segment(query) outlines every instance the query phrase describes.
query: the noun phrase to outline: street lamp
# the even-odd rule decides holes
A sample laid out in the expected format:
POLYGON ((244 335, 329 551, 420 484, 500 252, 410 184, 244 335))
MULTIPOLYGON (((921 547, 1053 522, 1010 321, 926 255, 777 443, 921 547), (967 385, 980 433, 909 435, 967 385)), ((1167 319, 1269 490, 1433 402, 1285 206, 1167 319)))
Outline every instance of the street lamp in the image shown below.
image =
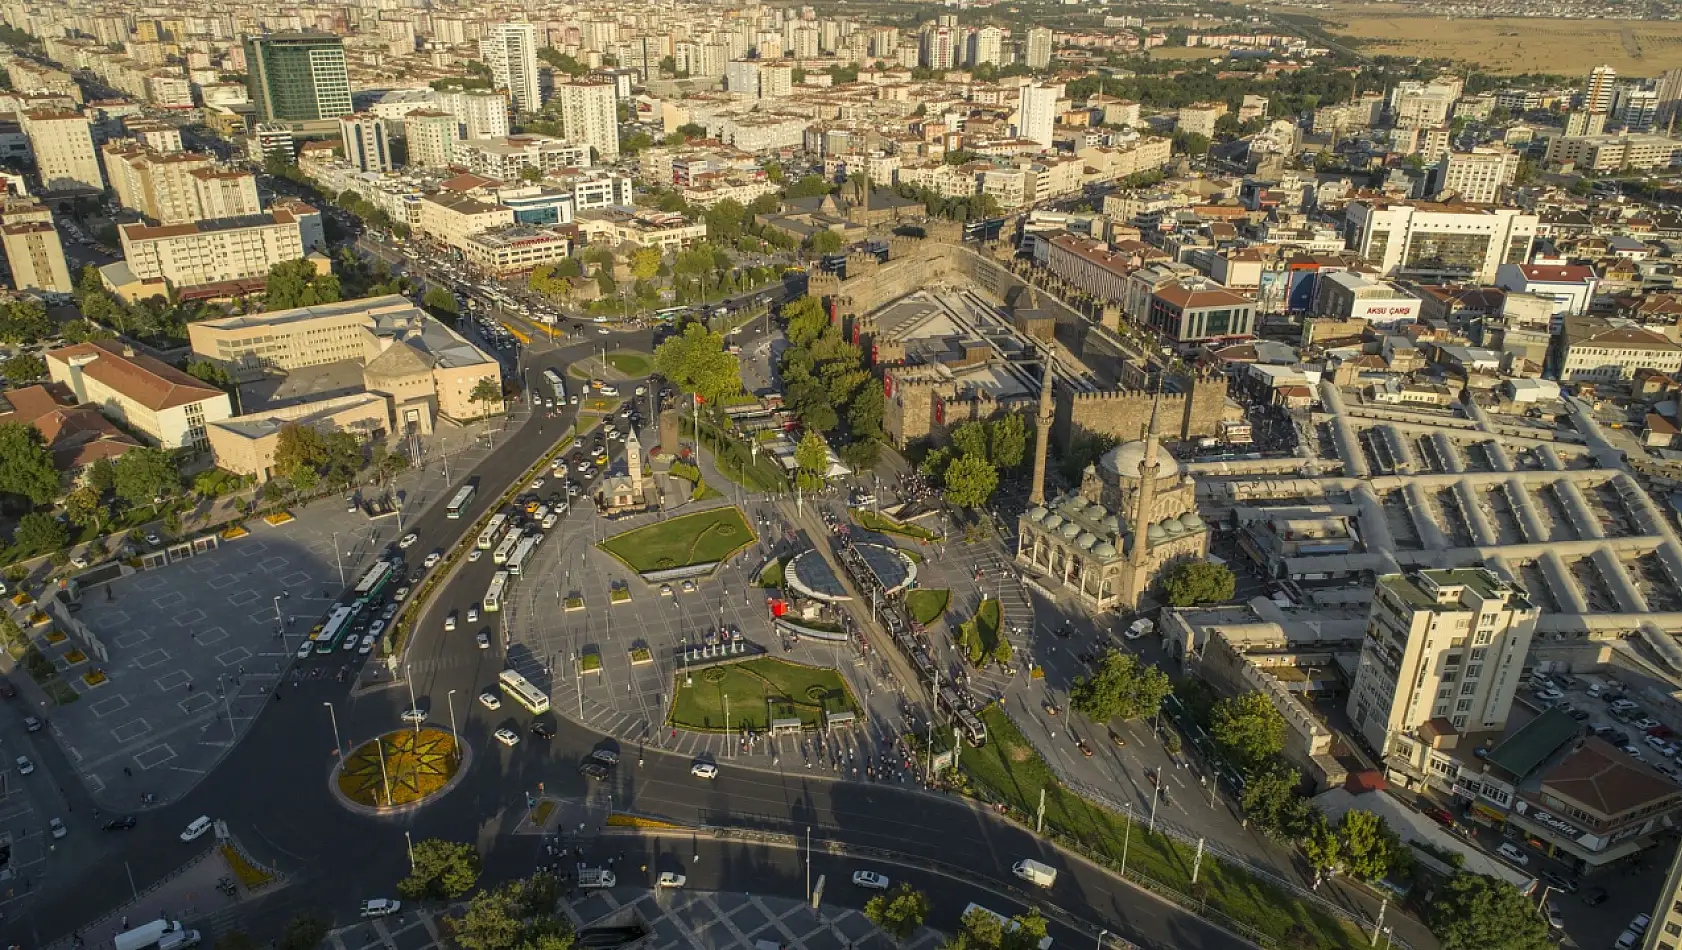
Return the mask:
POLYGON ((451 730, 455 737, 454 744, 454 752, 458 762, 460 757, 460 736, 457 728, 453 705, 453 697, 457 690, 452 689, 448 691, 446 698, 450 716, 451 726, 451 730))
POLYGON ((405 682, 407 686, 410 700, 410 709, 413 713, 414 727, 417 738, 420 730, 421 717, 418 713, 418 709, 416 705, 413 687, 410 664, 405 663, 404 668, 405 682))
POLYGON ((332 726, 335 742, 334 753, 336 758, 341 754, 342 746, 336 721, 336 713, 335 708, 332 702, 327 701, 322 704, 329 709, 332 726))

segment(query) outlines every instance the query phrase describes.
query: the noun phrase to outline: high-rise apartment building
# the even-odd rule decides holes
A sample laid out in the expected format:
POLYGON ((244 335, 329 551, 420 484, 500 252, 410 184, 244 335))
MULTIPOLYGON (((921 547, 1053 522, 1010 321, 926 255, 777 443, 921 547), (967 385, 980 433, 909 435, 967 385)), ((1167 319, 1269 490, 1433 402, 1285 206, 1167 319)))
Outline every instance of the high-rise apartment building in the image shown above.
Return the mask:
POLYGON ((757 100, 760 94, 759 83, 759 62, 748 60, 733 60, 726 67, 725 77, 727 89, 731 94, 757 100))
POLYGON ((1615 69, 1609 65, 1602 65, 1592 69, 1588 76, 1583 95, 1583 106, 1586 111, 1598 114, 1608 114, 1611 110, 1616 86, 1617 74, 1615 69))
POLYGON ((576 82, 556 86, 556 94, 561 100, 561 115, 566 138, 575 143, 588 145, 596 149, 597 160, 610 160, 619 156, 618 118, 613 84, 606 82, 576 82))
POLYGON ((1538 216, 1515 209, 1474 205, 1403 201, 1359 200, 1351 203, 1346 210, 1350 247, 1379 269, 1383 276, 1468 280, 1484 283, 1492 282, 1501 263, 1527 263, 1539 222, 1538 216))
POLYGON ((487 90, 451 91, 439 96, 439 103, 455 116, 460 126, 460 133, 458 137, 471 139, 504 137, 510 133, 510 122, 507 96, 501 93, 487 90))
POLYGON ((445 167, 451 163, 455 144, 459 137, 457 118, 449 112, 427 110, 409 113, 404 120, 408 162, 411 166, 433 168, 445 167))
POLYGON ((50 110, 36 110, 22 113, 21 125, 34 154, 42 187, 48 191, 101 191, 104 186, 98 157, 95 151, 88 116, 79 112, 50 110))
POLYGON ((961 33, 957 27, 944 25, 931 25, 924 28, 921 38, 920 54, 922 65, 928 68, 940 70, 953 68, 957 63, 957 58, 961 44, 961 33))
POLYGON ((1056 116, 1056 105, 1062 90, 1061 85, 1049 85, 1035 84, 1022 87, 1019 111, 1018 137, 1031 140, 1048 149, 1052 145, 1056 116))
POLYGON ((998 65, 1002 64, 1003 44, 1006 32, 998 27, 986 26, 969 33, 966 61, 971 67, 985 64, 998 65))
POLYGON ((1519 154, 1504 149, 1488 148, 1476 148, 1469 152, 1452 152, 1442 156, 1433 172, 1433 193, 1453 192, 1462 201, 1480 203, 1495 203, 1502 187, 1512 185, 1519 165, 1519 154))
POLYGON ((11 274, 13 288, 19 291, 35 291, 70 293, 74 289, 60 238, 48 207, 28 202, 7 202, 0 210, 0 239, 11 274))
POLYGON ((1650 915, 1651 919, 1641 944, 1641 950, 1678 950, 1682 945, 1682 846, 1672 859, 1669 871, 1659 895, 1657 903, 1650 915))
POLYGON ((760 99, 786 98, 792 95, 793 79, 793 67, 787 63, 760 63, 759 68, 760 99))
POLYGON ((393 168, 385 121, 379 117, 368 113, 353 113, 339 118, 340 135, 346 161, 362 172, 385 172, 393 168))
POLYGON ((1655 122, 1658 126, 1667 127, 1682 109, 1682 67, 1678 67, 1662 73, 1656 84, 1657 110, 1655 122))
POLYGON ((1659 92, 1655 89, 1648 89, 1634 84, 1620 85, 1614 94, 1613 119, 1630 131, 1643 132, 1651 130, 1656 122, 1659 105, 1659 92))
POLYGON ((1526 599, 1525 592, 1483 567, 1387 574, 1378 579, 1359 663, 1346 708, 1353 724, 1372 749, 1384 756, 1397 735, 1414 735, 1429 723, 1439 732, 1499 732, 1505 726, 1539 616, 1539 608, 1526 599))
POLYGON ((250 95, 257 108, 257 122, 262 123, 315 123, 334 119, 354 111, 352 102, 342 37, 310 33, 282 33, 248 38, 244 46, 250 95))
POLYGON ((1045 69, 1049 67, 1053 46, 1053 31, 1046 27, 1036 27, 1028 30, 1025 56, 1026 64, 1033 69, 1045 69))
POLYGON ((479 41, 481 57, 489 67, 497 87, 508 90, 517 109, 522 112, 536 112, 542 105, 536 53, 537 47, 536 27, 528 23, 500 23, 489 29, 487 36, 479 41))

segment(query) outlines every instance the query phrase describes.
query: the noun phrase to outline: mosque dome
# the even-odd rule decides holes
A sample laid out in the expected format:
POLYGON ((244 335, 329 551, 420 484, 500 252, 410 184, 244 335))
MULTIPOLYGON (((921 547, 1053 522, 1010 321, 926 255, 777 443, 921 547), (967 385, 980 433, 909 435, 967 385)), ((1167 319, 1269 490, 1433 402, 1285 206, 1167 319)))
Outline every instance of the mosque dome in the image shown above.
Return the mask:
POLYGON ((1043 506, 1036 506, 1028 511, 1027 515, 1029 522, 1038 523, 1044 520, 1048 514, 1048 510, 1043 506))
POLYGON ((1060 531, 1063 537, 1068 538, 1072 538, 1081 533, 1081 529, 1077 523, 1069 522, 1062 525, 1060 531))
POLYGON ((1185 530, 1183 526, 1177 518, 1170 517, 1162 520, 1159 525, 1165 534, 1169 537, 1178 537, 1184 534, 1185 530))
POLYGON ((1117 556, 1117 551, 1114 545, 1108 541, 1103 541, 1095 544, 1092 550, 1093 555, 1101 559, 1109 559, 1117 556))
POLYGON ((1108 513, 1106 508, 1100 503, 1095 502, 1087 506, 1084 513, 1087 518, 1097 521, 1102 519, 1108 513))
POLYGON ((1076 538, 1076 546, 1082 550, 1091 551, 1097 542, 1097 537, 1089 532, 1083 532, 1076 538))
POLYGON ((1121 532, 1121 527, 1119 517, 1114 514, 1108 514, 1102 520, 1102 526, 1112 532, 1121 532))
POLYGON ((1146 534, 1148 540, 1152 543, 1159 543, 1167 539, 1167 535, 1160 524, 1151 524, 1148 528, 1146 534))
MULTIPOLYGON (((1137 480, 1141 464, 1145 457, 1146 442, 1142 441, 1130 441, 1122 444, 1112 449, 1101 457, 1099 464, 1109 473, 1123 478, 1137 480)), ((1158 478, 1166 478, 1178 475, 1180 471, 1179 463, 1165 450, 1159 448, 1157 455, 1158 478)))
POLYGON ((1042 523, 1042 527, 1049 531, 1055 530, 1064 523, 1063 516, 1053 513, 1045 518, 1042 523))
POLYGON ((1204 530, 1205 524, 1198 514, 1194 511, 1188 511, 1181 515, 1179 520, 1188 532, 1196 532, 1204 530))

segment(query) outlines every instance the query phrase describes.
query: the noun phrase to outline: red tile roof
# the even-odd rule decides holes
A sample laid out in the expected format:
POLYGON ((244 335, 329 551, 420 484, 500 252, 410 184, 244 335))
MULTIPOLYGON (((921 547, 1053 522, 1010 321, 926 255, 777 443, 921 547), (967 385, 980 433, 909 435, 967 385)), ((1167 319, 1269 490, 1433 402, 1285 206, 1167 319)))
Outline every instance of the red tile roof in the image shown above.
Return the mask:
POLYGON ((125 350, 123 344, 109 339, 60 348, 46 353, 48 360, 69 366, 72 359, 95 357, 82 365, 82 373, 155 412, 178 407, 223 395, 221 390, 210 387, 193 377, 155 358, 125 350))
POLYGON ((11 412, 0 413, 0 423, 14 422, 34 425, 41 434, 54 458, 55 466, 62 471, 77 470, 100 458, 113 458, 139 445, 102 415, 94 405, 76 405, 73 396, 66 387, 56 383, 23 387, 3 393, 12 408, 11 412))
POLYGON ((1542 788, 1544 792, 1577 805, 1590 813, 1612 818, 1638 808, 1662 801, 1682 797, 1682 789, 1655 771, 1597 738, 1590 738, 1567 755, 1543 779, 1542 788))
POLYGON ((1528 281, 1574 283, 1585 282, 1595 278, 1594 272, 1589 267, 1578 265, 1550 265, 1522 264, 1517 266, 1528 281))

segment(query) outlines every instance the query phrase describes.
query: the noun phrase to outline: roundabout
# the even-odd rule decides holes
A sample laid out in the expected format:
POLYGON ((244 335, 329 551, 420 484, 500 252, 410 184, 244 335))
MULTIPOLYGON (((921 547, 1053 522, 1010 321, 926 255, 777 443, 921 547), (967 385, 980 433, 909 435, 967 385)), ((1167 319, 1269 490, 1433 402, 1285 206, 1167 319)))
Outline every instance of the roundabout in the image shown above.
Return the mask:
POLYGON ((392 814, 421 807, 442 796, 458 784, 471 761, 471 750, 445 729, 429 727, 396 729, 358 745, 332 769, 330 784, 335 798, 347 808, 369 814, 392 814))

